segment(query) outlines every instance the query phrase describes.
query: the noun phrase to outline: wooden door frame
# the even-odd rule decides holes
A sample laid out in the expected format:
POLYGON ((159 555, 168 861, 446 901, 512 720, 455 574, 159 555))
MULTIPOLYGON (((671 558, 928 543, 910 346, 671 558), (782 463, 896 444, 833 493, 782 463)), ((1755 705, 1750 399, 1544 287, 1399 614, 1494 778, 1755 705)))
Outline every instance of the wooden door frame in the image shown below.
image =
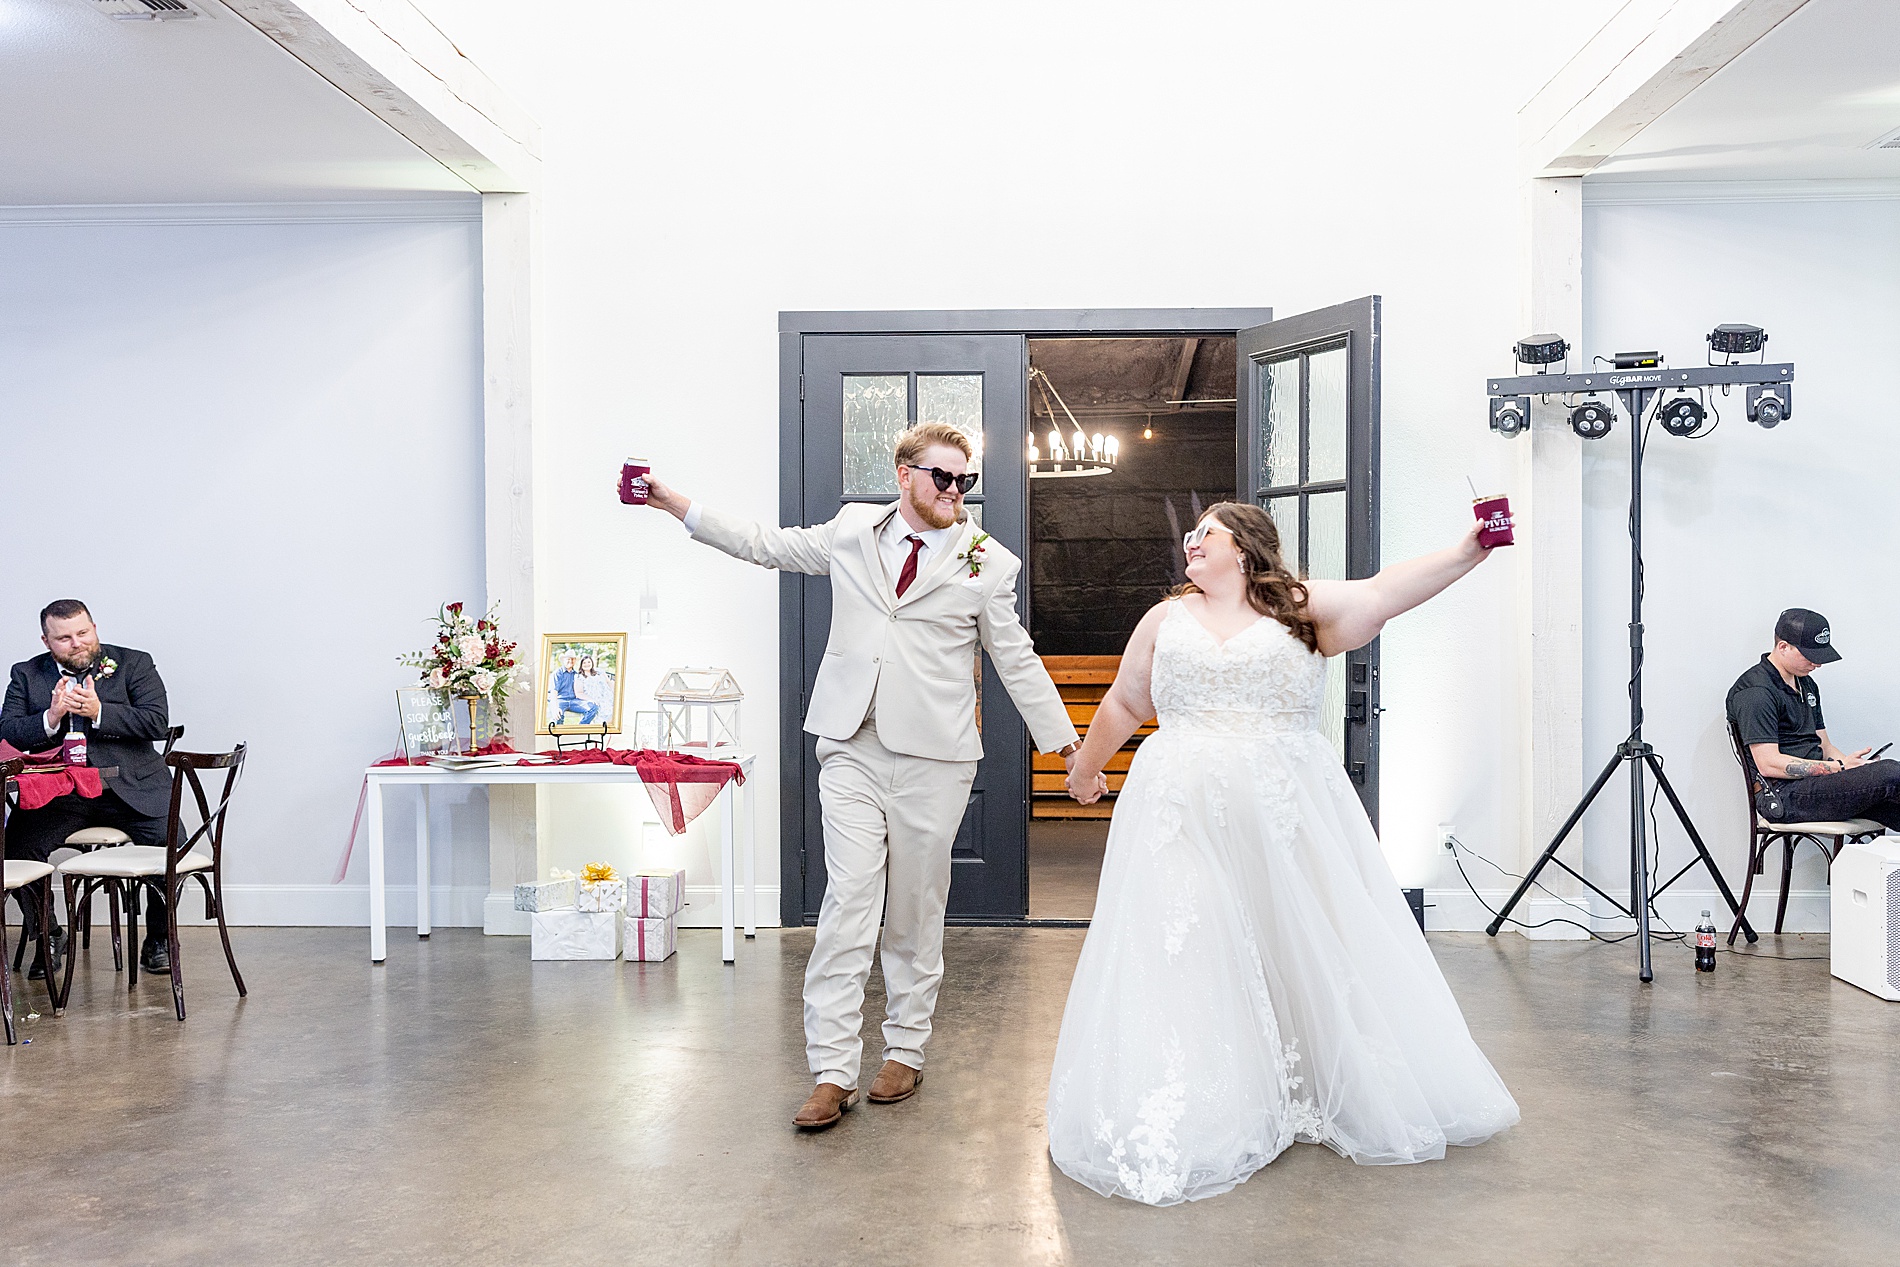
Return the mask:
MULTIPOLYGON (((802 523, 804 503, 803 464, 785 458, 801 451, 803 440, 803 341, 806 336, 882 334, 903 335, 1008 334, 1026 337, 1226 337, 1273 320, 1271 308, 1173 308, 1145 309, 790 311, 779 313, 780 387, 780 523, 802 523)), ((780 901, 783 926, 802 927, 806 852, 803 841, 806 810, 802 760, 803 617, 798 577, 780 576, 780 901)), ((1021 925, 1027 921, 1013 918, 963 918, 955 923, 1021 925)), ((1031 589, 1026 583, 1018 594, 1026 625, 1031 589)), ((1022 830, 1027 838, 1029 807, 1025 799, 1022 830)))

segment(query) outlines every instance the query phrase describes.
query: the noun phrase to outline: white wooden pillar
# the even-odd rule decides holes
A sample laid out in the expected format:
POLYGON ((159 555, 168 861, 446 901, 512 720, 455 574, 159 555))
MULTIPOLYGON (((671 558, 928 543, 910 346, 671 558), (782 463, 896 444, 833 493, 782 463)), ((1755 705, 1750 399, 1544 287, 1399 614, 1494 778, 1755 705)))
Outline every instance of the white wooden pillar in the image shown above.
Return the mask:
MULTIPOLYGON (((1519 629, 1528 630, 1528 646, 1520 642, 1519 711, 1528 728, 1520 747, 1521 773, 1518 874, 1532 865, 1583 793, 1587 755, 1583 750, 1582 442, 1568 427, 1567 412, 1555 397, 1546 405, 1533 398, 1533 420, 1527 443, 1518 443, 1519 487, 1529 490, 1520 541, 1519 629)), ((1571 340, 1573 364, 1583 352, 1582 177, 1537 178, 1529 181, 1527 323, 1524 333, 1556 332, 1571 340)), ((1534 889, 1513 915, 1529 925, 1576 912, 1534 889)), ((1574 898, 1582 886, 1553 866, 1539 880, 1553 892, 1574 898)), ((1565 844, 1561 857, 1580 868, 1583 843, 1580 827, 1565 844)), ((1580 930, 1560 923, 1525 934, 1534 937, 1582 937, 1580 930)))
MULTIPOLYGON (((535 681, 542 623, 535 565, 533 402, 534 331, 533 268, 535 236, 533 196, 525 193, 483 194, 483 280, 485 543, 486 586, 489 603, 499 602, 502 633, 518 644, 517 655, 529 682, 535 681)), ((527 935, 528 917, 512 908, 513 885, 540 877, 543 862, 536 805, 543 790, 530 786, 489 787, 490 889, 484 908, 484 931, 491 935, 527 935)), ((516 692, 511 700, 510 739, 521 750, 532 748, 537 692, 516 692)))

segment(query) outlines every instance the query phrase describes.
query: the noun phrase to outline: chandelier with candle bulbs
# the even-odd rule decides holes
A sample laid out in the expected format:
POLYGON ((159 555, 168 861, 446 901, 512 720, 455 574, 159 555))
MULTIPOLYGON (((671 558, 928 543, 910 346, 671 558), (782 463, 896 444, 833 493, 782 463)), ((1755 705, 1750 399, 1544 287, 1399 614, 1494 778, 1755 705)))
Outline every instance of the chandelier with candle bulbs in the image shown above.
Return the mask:
POLYGON ((1052 422, 1056 421, 1055 406, 1059 405, 1072 430, 1066 437, 1059 422, 1046 436, 1047 448, 1040 447, 1032 426, 1027 455, 1030 478, 1071 478, 1106 475, 1115 470, 1119 454, 1119 440, 1112 435, 1086 433, 1045 373, 1033 365, 1029 370, 1030 383, 1041 393, 1045 411, 1052 422))

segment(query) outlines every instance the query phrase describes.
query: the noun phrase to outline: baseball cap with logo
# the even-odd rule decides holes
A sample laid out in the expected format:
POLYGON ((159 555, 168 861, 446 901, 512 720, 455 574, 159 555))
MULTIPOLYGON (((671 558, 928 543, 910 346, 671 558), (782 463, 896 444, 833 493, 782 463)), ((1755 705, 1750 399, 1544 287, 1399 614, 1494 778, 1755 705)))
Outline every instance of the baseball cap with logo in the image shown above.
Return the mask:
POLYGON ((1778 618, 1774 632, 1775 640, 1788 642, 1796 647, 1804 657, 1816 664, 1836 662, 1843 657, 1831 644, 1831 632, 1826 618, 1812 610, 1796 608, 1783 611, 1778 618))

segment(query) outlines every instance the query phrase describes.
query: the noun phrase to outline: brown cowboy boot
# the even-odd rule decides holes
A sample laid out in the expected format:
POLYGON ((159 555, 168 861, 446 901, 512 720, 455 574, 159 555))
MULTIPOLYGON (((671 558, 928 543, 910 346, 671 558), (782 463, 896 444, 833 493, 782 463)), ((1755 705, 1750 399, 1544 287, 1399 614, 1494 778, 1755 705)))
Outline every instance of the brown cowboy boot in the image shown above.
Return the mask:
POLYGON ((884 1104, 895 1103, 910 1098, 921 1084, 923 1075, 922 1071, 892 1060, 886 1060, 869 1089, 869 1098, 873 1103, 884 1104))
POLYGON ((801 1129, 814 1130, 828 1128, 839 1121, 844 1111, 855 1106, 860 1098, 857 1089, 847 1089, 831 1083, 820 1082, 794 1117, 794 1125, 801 1129))

